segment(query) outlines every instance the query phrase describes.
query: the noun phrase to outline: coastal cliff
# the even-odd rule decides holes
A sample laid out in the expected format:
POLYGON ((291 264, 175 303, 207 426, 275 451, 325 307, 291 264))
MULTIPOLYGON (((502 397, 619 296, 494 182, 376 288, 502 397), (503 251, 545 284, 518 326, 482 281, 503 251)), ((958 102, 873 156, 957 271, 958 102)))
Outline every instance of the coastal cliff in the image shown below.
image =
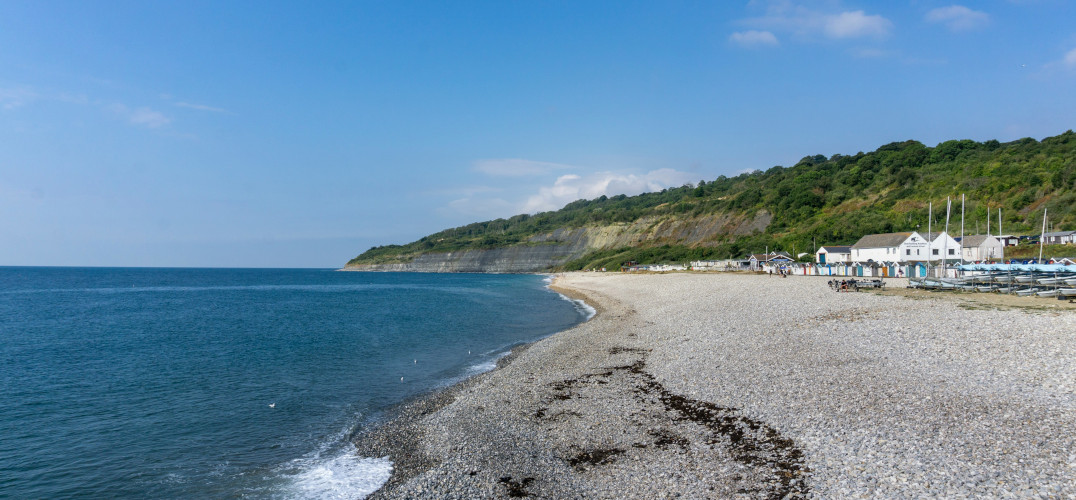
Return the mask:
POLYGON ((568 229, 564 228, 533 236, 523 243, 499 248, 473 249, 445 252, 418 253, 410 256, 400 255, 397 262, 371 263, 349 263, 343 270, 364 271, 528 273, 555 270, 574 260, 582 258, 592 252, 632 247, 642 245, 659 245, 674 242, 695 245, 703 245, 729 234, 748 234, 764 231, 772 219, 772 214, 761 209, 750 218, 730 216, 726 214, 686 218, 645 217, 629 223, 568 229))

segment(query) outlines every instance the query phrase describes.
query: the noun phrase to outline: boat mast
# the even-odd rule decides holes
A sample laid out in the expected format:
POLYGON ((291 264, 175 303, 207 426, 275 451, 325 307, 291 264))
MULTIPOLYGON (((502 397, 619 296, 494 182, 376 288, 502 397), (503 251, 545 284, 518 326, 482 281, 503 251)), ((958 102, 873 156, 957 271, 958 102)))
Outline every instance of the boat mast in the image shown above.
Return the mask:
POLYGON ((926 266, 928 275, 931 262, 932 242, 930 234, 931 234, 932 218, 932 202, 928 202, 928 232, 926 238, 928 245, 927 264, 926 266))
POLYGON ((948 234, 950 214, 951 214, 951 198, 947 196, 947 211, 944 235, 943 244, 943 248, 942 257, 943 261, 942 267, 943 277, 945 276, 947 265, 947 243, 949 238, 948 234))
POLYGON ((1047 209, 1048 208, 1044 207, 1044 216, 1041 236, 1040 237, 1040 252, 1039 256, 1038 263, 1042 264, 1043 252, 1043 247, 1045 238, 1044 236, 1046 231, 1047 213, 1047 209))
POLYGON ((961 242, 960 261, 963 266, 964 260, 963 254, 964 234, 964 227, 965 205, 965 196, 962 192, 961 213, 961 227, 960 231, 961 239, 960 244, 961 242))

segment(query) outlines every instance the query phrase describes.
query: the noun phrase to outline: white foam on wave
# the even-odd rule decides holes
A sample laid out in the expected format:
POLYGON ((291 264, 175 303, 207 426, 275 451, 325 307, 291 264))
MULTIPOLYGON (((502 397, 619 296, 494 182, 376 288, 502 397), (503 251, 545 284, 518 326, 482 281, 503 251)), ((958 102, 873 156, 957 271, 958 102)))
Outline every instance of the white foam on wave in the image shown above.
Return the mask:
POLYGON ((286 488, 285 495, 290 498, 297 498, 325 500, 363 499, 386 483, 393 472, 393 464, 387 457, 379 458, 360 457, 352 450, 343 450, 327 457, 298 458, 293 464, 299 471, 290 477, 290 485, 286 488))
POLYGON ((479 363, 469 366, 467 370, 469 375, 484 373, 492 370, 496 368, 498 358, 479 363))
POLYGON ((580 299, 573 299, 562 294, 559 294, 562 299, 571 302, 579 313, 584 317, 584 321, 588 321, 596 315, 596 309, 595 309, 584 301, 580 299))
POLYGON ((289 461, 276 468, 274 474, 277 478, 270 494, 259 494, 255 496, 286 499, 348 500, 365 498, 387 482, 393 472, 393 464, 387 457, 377 458, 359 456, 349 438, 353 429, 349 426, 328 437, 320 443, 317 449, 301 457, 289 461))
MULTIPOLYGON (((558 292, 561 299, 571 302, 579 313, 584 317, 584 321, 588 321, 596 315, 596 310, 584 301, 580 299, 573 299, 558 292)), ((543 281, 550 290, 554 279, 554 275, 545 275, 543 281)))

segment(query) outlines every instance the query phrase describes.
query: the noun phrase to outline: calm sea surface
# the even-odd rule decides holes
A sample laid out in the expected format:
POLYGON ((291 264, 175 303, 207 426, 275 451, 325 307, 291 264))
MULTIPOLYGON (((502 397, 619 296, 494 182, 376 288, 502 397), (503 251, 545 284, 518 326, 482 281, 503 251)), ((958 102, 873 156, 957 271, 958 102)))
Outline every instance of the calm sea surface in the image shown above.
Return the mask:
POLYGON ((541 276, 332 272, 324 270, 65 268, 0 268, 0 498, 104 497, 167 498, 345 498, 360 497, 379 486, 391 471, 391 462, 380 457, 358 457, 347 438, 402 400, 491 368, 509 348, 573 326, 587 318, 586 308, 549 291, 541 276))

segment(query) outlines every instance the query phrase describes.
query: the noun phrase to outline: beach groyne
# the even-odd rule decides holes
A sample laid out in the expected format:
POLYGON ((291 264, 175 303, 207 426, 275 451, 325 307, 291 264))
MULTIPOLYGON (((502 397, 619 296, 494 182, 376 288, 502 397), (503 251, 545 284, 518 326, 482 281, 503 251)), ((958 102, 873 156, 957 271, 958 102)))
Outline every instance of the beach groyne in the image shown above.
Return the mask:
POLYGON ((377 439, 359 440, 363 453, 397 460, 397 475, 375 498, 486 498, 510 496, 626 498, 837 497, 1073 496, 1076 492, 1076 435, 1076 315, 1072 312, 967 307, 941 296, 920 300, 866 293, 838 295, 817 279, 775 279, 757 275, 699 274, 640 275, 575 273, 559 278, 557 286, 586 296, 600 311, 596 319, 528 346, 503 366, 413 407, 404 425, 386 425, 377 439))

